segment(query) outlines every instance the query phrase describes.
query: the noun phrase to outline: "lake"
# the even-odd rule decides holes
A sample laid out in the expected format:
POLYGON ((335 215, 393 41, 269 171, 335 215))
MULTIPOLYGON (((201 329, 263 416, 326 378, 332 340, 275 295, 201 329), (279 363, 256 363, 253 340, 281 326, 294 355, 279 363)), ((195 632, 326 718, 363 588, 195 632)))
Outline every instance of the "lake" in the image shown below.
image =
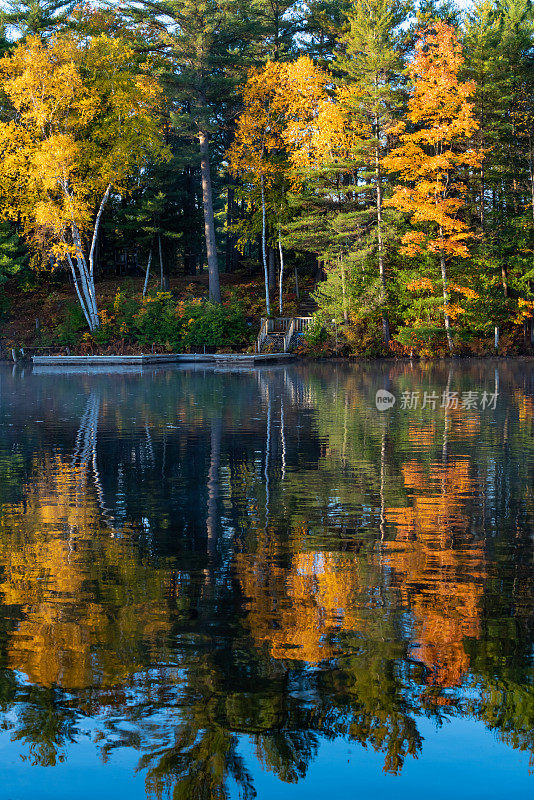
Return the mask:
POLYGON ((0 762, 4 800, 123 798, 134 800, 252 798, 413 798, 416 792, 435 799, 530 797, 534 794, 534 361, 499 360, 434 363, 302 364, 253 370, 173 369, 60 372, 51 368, 0 368, 0 762))

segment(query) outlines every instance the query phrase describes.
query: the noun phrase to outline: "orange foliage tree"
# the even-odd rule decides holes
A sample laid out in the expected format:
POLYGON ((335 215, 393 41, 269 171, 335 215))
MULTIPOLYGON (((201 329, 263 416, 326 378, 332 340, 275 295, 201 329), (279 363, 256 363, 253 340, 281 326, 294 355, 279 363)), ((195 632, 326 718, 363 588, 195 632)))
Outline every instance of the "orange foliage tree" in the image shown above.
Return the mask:
POLYGON ((463 172, 480 168, 482 155, 481 151, 465 145, 478 127, 470 101, 476 85, 472 82, 461 82, 458 76, 464 60, 454 29, 439 20, 423 32, 416 45, 414 58, 409 68, 412 87, 408 105, 409 126, 403 122, 398 125, 399 144, 383 161, 385 168, 399 176, 401 183, 386 204, 409 214, 413 228, 404 235, 401 252, 411 257, 427 252, 438 255, 441 269, 444 321, 449 351, 453 351, 450 318, 450 299, 447 278, 447 261, 454 257, 466 258, 469 254, 466 242, 470 235, 467 223, 458 216, 463 206, 467 189, 462 177, 463 172))

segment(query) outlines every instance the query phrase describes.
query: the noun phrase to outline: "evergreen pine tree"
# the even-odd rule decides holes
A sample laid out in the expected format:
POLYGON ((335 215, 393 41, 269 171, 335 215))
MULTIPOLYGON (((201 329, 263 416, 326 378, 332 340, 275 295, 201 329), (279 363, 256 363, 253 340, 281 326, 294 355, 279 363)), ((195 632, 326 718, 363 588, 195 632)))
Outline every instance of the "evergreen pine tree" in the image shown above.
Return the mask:
POLYGON ((349 89, 348 98, 351 113, 371 132, 366 146, 367 152, 365 172, 360 174, 359 179, 367 182, 374 197, 374 223, 376 230, 378 272, 380 277, 383 336, 386 346, 389 341, 388 297, 386 274, 386 255, 384 243, 386 222, 383 209, 384 179, 382 172, 381 161, 387 150, 388 134, 397 117, 401 100, 400 90, 402 63, 400 52, 400 27, 406 20, 407 6, 398 0, 356 0, 349 16, 349 29, 340 39, 341 48, 334 66, 340 71, 349 89))
POLYGON ((205 240, 209 274, 210 300, 220 303, 219 270, 217 251, 211 162, 214 144, 224 147, 224 141, 213 142, 214 137, 220 135, 226 119, 225 110, 229 108, 235 113, 237 84, 243 79, 248 63, 248 52, 251 45, 251 14, 243 0, 153 0, 142 0, 128 7, 129 17, 137 24, 141 47, 165 55, 160 62, 162 77, 167 86, 173 107, 171 113, 174 125, 181 135, 196 138, 199 143, 205 240))
POLYGON ((20 238, 16 230, 10 222, 6 221, 0 221, 0 314, 3 310, 4 301, 3 303, 2 287, 10 278, 22 272, 28 266, 28 257, 20 238))
POLYGON ((3 18, 8 27, 13 29, 17 37, 23 38, 32 35, 48 36, 67 20, 76 4, 75 0, 12 0, 7 3, 3 18))

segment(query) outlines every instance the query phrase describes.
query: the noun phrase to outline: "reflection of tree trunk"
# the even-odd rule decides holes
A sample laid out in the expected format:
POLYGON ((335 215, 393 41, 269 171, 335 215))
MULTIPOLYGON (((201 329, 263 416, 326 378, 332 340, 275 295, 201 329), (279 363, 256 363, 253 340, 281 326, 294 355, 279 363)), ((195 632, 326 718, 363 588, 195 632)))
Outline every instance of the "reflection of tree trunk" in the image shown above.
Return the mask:
POLYGON ((448 379, 445 391, 445 400, 446 400, 444 408, 444 429, 442 451, 442 462, 444 467, 447 467, 448 451, 448 437, 450 426, 449 410, 447 400, 450 394, 451 385, 452 385, 453 370, 451 368, 448 374, 448 379))
POLYGON ((349 392, 345 391, 344 416, 343 433, 342 456, 342 465, 345 469, 346 465, 346 451, 348 435, 348 410, 349 398, 348 393, 349 392))
POLYGON ((286 466, 286 451, 285 428, 284 410, 284 406, 283 395, 280 399, 281 407, 280 411, 281 423, 281 451, 282 473, 282 480, 286 479, 285 478, 286 466))
POLYGON ((386 438, 387 440, 385 429, 382 434, 380 471, 380 541, 384 543, 386 530, 385 519, 385 480, 386 458, 386 438))
POLYGON ((87 483, 89 471, 91 465, 98 503, 103 517, 108 527, 114 531, 114 525, 109 512, 105 505, 105 498, 97 461, 97 428, 101 401, 100 396, 93 392, 88 398, 85 411, 81 419, 75 442, 75 446, 71 465, 77 476, 76 484, 78 491, 82 491, 83 485, 87 483))
POLYGON ((209 145, 208 134, 203 130, 199 130, 199 136, 201 163, 201 173, 206 247, 209 277, 209 297, 211 302, 220 303, 221 301, 215 231, 215 227, 209 153, 209 145))
POLYGON ((156 462, 154 449, 152 439, 149 428, 148 421, 145 425, 145 431, 147 448, 151 462, 153 468, 156 462))
POLYGON ((218 417, 211 422, 211 445, 210 465, 207 484, 208 499, 207 508, 207 544, 208 554, 213 564, 216 554, 218 522, 218 508, 219 486, 220 463, 222 430, 222 419, 218 417))
POLYGON ((265 508, 266 516, 265 523, 267 527, 269 516, 269 507, 270 493, 269 478, 270 462, 271 440, 271 395, 268 386, 267 389, 267 421, 266 440, 265 463, 264 475, 265 479, 265 490, 266 494, 265 501, 265 508))

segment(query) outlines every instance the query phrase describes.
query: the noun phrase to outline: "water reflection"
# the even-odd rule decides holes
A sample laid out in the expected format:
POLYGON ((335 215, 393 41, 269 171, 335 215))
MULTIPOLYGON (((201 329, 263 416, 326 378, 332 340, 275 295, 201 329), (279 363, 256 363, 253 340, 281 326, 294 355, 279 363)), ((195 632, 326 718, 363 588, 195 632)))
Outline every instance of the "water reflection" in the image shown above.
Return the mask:
POLYGON ((425 716, 440 725, 462 719, 478 720, 512 748, 534 752, 533 635, 533 570, 534 370, 528 362, 472 363, 467 366, 388 364, 374 366, 320 365, 233 372, 177 370, 108 374, 0 373, 0 705, 4 728, 28 761, 27 784, 34 780, 29 764, 53 765, 66 760, 80 738, 90 737, 101 754, 102 770, 112 769, 114 754, 125 748, 136 750, 149 797, 222 798, 236 791, 252 798, 261 767, 288 784, 304 781, 325 740, 357 742, 381 754, 384 771, 399 775, 407 759, 426 757, 420 722, 425 716), (380 387, 392 392, 499 392, 495 409, 422 407, 378 412, 373 398, 380 387), (246 759, 243 741, 250 742, 255 757, 246 759))

